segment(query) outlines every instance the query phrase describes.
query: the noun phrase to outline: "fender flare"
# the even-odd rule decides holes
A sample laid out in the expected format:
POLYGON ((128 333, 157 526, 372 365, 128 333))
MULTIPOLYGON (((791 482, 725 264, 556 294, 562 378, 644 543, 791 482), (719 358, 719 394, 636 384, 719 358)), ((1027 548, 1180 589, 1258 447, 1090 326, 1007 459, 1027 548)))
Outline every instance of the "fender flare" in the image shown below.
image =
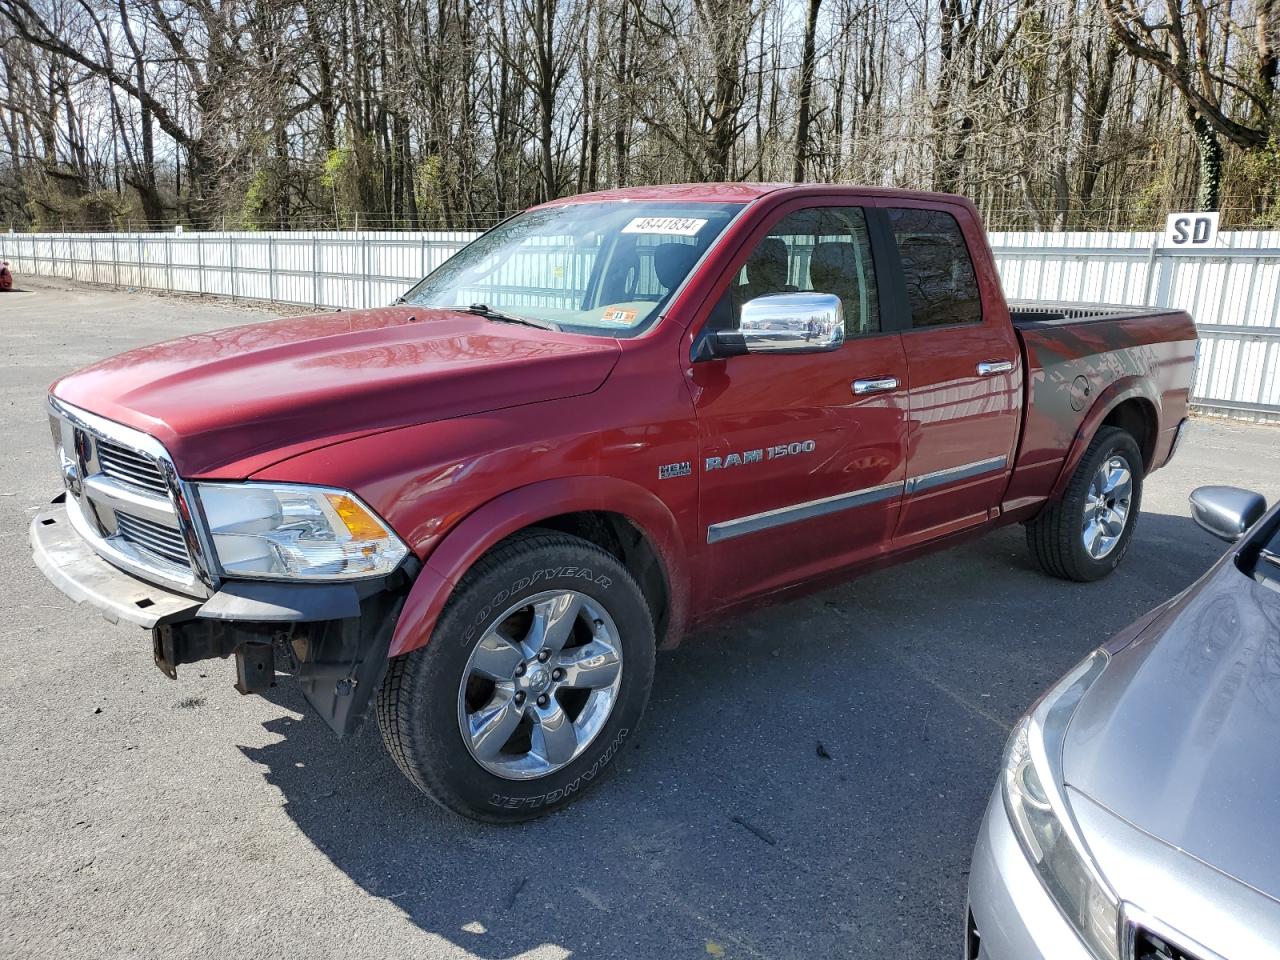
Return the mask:
POLYGON ((670 632, 675 634, 682 628, 689 599, 689 569, 682 559, 686 554, 677 521, 665 504, 651 492, 629 481, 603 476, 575 476, 542 481, 517 488, 486 502, 455 525, 425 558, 424 564, 410 591, 395 629, 387 655, 393 658, 427 645, 441 612, 463 575, 481 556, 506 536, 554 516, 581 511, 611 512, 623 516, 645 536, 659 558, 668 586, 670 632))
POLYGON ((1161 405, 1149 378, 1142 375, 1133 375, 1119 378, 1100 393, 1083 420, 1069 449, 1048 500, 1053 501, 1061 496, 1095 435, 1106 417, 1121 404, 1132 399, 1139 399, 1150 407, 1155 426, 1158 431, 1161 405))

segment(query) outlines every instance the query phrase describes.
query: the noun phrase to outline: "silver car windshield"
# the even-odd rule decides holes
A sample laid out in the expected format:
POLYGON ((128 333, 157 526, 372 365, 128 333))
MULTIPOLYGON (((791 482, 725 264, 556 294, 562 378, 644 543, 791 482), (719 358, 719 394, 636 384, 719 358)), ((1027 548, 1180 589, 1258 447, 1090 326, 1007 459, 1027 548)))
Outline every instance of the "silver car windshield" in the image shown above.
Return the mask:
POLYGON ((679 202, 605 201, 531 210, 499 225, 453 256, 403 296, 406 302, 428 307, 469 309, 554 324, 564 330, 621 337, 635 337, 655 323, 671 296, 742 205, 736 204, 679 202))

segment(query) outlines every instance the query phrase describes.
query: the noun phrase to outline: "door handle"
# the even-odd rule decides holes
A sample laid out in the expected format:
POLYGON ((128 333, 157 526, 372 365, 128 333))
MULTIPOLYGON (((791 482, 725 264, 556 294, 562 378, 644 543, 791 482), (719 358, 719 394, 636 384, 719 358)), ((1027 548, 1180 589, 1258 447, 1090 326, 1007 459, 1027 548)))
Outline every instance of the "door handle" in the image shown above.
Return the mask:
POLYGON ((990 376, 1011 371, 1013 367, 1013 362, 1006 360, 990 360, 977 363, 977 373, 981 376, 990 376))
POLYGON ((896 377, 887 376, 882 377, 854 380, 851 385, 852 391, 855 396, 862 396, 896 390, 900 384, 896 377))

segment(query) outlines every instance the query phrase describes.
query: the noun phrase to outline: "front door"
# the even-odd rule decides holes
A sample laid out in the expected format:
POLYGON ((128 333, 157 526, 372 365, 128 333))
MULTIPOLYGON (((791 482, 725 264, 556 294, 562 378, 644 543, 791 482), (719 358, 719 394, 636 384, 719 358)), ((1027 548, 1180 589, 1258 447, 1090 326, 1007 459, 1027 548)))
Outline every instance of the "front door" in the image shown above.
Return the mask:
POLYGON ((901 334, 882 325, 875 264, 865 209, 847 204, 817 205, 812 200, 786 205, 760 227, 727 277, 709 323, 721 328, 735 328, 742 304, 759 296, 795 290, 835 294, 842 300, 846 333, 844 344, 832 352, 737 356, 692 363, 690 373, 700 438, 700 532, 705 538, 705 570, 712 604, 721 606, 789 585, 825 571, 853 564, 886 550, 899 513, 905 458, 907 365, 901 334))
MULTIPOLYGON (((1020 415, 1022 370, 1019 347, 1001 296, 983 297, 960 219, 974 232, 979 226, 962 206, 954 214, 935 206, 912 206, 896 203, 884 210, 901 266, 893 275, 911 319, 902 337, 910 376, 908 454, 905 498, 896 533, 894 548, 907 547, 979 524, 990 518, 1003 497, 1012 463, 1020 415)), ((990 288, 997 282, 992 275, 983 279, 990 288)))

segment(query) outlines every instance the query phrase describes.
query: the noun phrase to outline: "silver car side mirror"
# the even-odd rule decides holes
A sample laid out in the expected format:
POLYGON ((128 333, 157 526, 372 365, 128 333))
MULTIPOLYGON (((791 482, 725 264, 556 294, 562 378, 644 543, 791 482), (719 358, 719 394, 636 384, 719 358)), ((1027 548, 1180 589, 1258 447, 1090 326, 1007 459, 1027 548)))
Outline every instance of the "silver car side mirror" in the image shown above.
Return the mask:
POLYGON ((1236 542, 1267 512, 1266 500, 1259 494, 1236 487, 1211 485, 1199 487, 1192 492, 1189 498, 1193 520, 1202 528, 1215 536, 1232 543, 1236 542))
POLYGON ((843 307, 840 298, 834 295, 812 292, 792 292, 759 296, 742 305, 738 330, 732 332, 741 337, 743 353, 805 353, 833 351, 844 343, 843 307))

